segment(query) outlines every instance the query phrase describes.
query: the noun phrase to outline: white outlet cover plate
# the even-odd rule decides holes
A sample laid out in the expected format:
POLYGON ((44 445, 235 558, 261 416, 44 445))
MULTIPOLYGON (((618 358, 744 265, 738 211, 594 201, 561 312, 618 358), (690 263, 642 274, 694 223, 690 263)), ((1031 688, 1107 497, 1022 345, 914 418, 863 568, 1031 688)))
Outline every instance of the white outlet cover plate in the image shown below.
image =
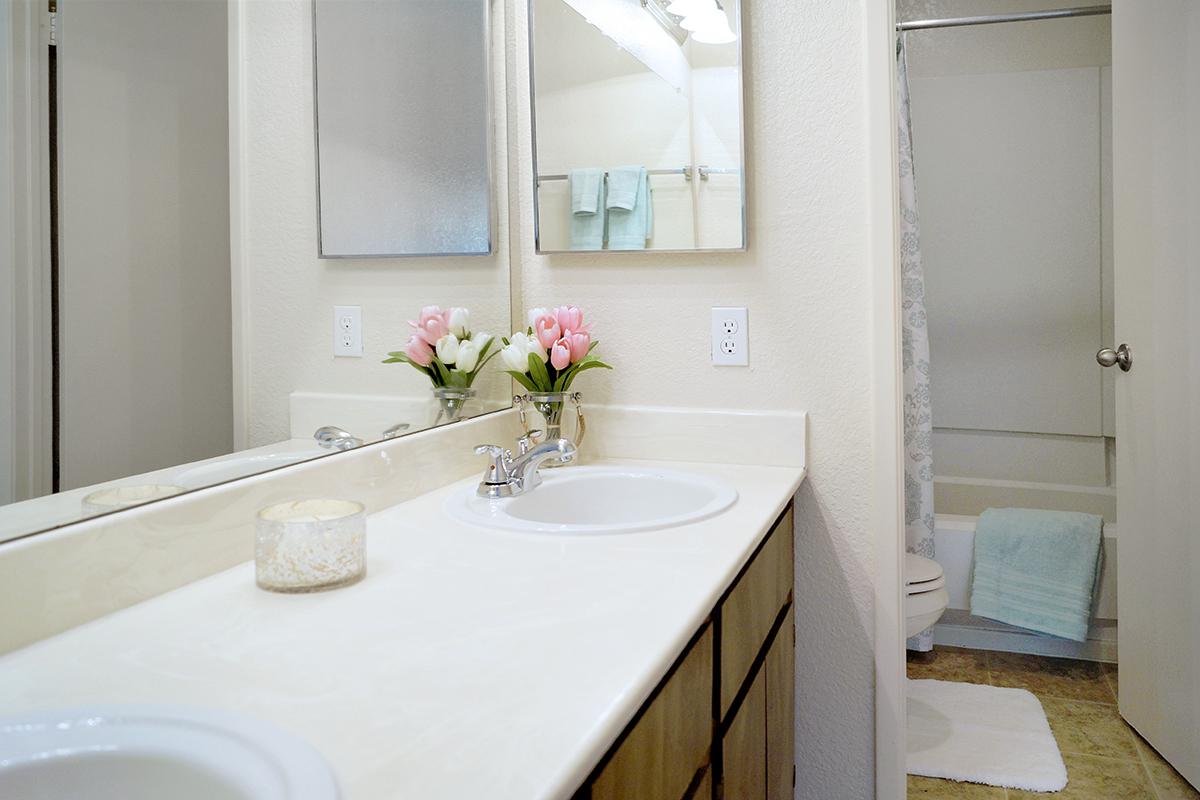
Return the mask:
POLYGON ((711 335, 711 346, 712 364, 719 366, 748 366, 748 310, 744 307, 713 307, 712 312, 711 335))
POLYGON ((333 353, 335 357, 363 357, 362 314, 360 306, 335 306, 333 317, 333 353))

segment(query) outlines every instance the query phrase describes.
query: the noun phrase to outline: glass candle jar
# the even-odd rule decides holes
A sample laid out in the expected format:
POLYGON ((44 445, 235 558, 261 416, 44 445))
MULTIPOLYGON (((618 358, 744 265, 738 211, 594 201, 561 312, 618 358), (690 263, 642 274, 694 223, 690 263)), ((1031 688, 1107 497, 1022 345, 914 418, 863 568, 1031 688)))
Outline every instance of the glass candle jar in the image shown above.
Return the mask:
POLYGON ((366 515, 363 505, 352 501, 327 499, 313 499, 276 504, 263 509, 257 514, 255 560, 257 586, 267 590, 281 592, 310 592, 350 585, 365 576, 366 515))

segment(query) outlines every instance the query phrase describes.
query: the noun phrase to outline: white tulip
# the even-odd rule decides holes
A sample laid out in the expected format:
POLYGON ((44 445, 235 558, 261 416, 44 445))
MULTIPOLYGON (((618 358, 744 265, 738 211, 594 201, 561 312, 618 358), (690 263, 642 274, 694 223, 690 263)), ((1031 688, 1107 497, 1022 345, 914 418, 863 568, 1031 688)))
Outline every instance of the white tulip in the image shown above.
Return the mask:
POLYGON ((529 327, 536 329, 536 322, 538 319, 551 313, 549 309, 542 307, 537 307, 529 310, 527 319, 529 327))
POLYGON ((527 362, 529 354, 536 354, 542 363, 546 363, 548 359, 548 355, 535 336, 526 334, 522 332, 518 332, 513 334, 511 341, 522 348, 527 362))
POLYGON ((450 332, 461 340, 469 337, 469 310, 461 307, 453 307, 447 311, 447 322, 450 332))
POLYGON ((524 374, 528 372, 529 368, 527 351, 520 345, 514 342, 504 347, 500 352, 501 358, 505 365, 510 370, 524 374))
POLYGON ((462 342, 459 346, 457 354, 456 367, 463 372, 472 372, 478 364, 480 353, 480 349, 472 340, 467 340, 462 342))
POLYGON ((491 334, 482 331, 475 334, 471 337, 471 341, 478 347, 481 353, 486 348, 493 338, 491 334))
POLYGON ((449 333, 437 340, 435 348, 437 357, 443 364, 450 365, 454 365, 458 356, 460 348, 460 344, 458 339, 453 333, 449 333))

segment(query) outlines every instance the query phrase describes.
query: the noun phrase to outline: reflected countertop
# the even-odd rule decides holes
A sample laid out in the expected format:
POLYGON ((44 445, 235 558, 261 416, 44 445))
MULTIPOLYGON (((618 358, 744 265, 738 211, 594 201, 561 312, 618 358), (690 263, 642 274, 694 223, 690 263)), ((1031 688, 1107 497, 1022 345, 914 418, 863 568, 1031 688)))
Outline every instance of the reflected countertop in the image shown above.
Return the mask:
POLYGON ((83 508, 84 497, 101 489, 153 485, 178 486, 185 490, 196 489, 329 454, 332 450, 322 449, 309 437, 290 439, 193 462, 0 506, 0 542, 26 534, 56 527, 86 518, 83 508))

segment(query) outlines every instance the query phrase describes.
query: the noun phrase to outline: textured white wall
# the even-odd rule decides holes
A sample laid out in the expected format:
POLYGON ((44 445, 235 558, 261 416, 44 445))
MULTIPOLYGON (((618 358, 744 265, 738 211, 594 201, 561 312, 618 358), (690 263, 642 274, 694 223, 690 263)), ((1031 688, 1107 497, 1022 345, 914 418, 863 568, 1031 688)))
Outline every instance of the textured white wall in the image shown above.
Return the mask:
POLYGON ((873 796, 873 531, 868 528, 872 487, 870 289, 866 228, 868 223, 862 7, 857 3, 830 1, 745 3, 746 121, 749 182, 749 249, 747 253, 670 255, 588 254, 537 256, 532 248, 533 207, 524 1, 507 0, 514 46, 510 54, 510 93, 516 104, 513 157, 518 176, 512 259, 519 265, 525 306, 569 302, 583 306, 594 322, 602 354, 617 370, 585 374, 576 385, 590 401, 740 408, 806 409, 810 414, 810 472, 797 504, 798 744, 798 798, 860 800, 873 796), (717 368, 709 365, 709 307, 726 304, 750 307, 750 368, 717 368))
MULTIPOLYGON (((243 308, 250 310, 244 322, 248 447, 278 441, 289 436, 288 397, 294 391, 427 396, 429 381, 408 366, 380 364, 387 351, 401 349, 410 332, 405 322, 427 304, 470 306, 474 329, 506 335, 510 314, 506 203, 507 144, 504 101, 504 18, 498 2, 493 5, 493 74, 496 112, 493 171, 496 176, 496 241, 492 256, 354 260, 317 259, 311 5, 305 0, 244 3, 243 35, 245 95, 242 110, 246 136, 244 162, 243 308), (363 308, 364 355, 361 359, 332 357, 332 306, 359 305, 363 308)), ((484 396, 508 396, 509 381, 493 372, 491 381, 481 378, 476 384, 484 396)))

